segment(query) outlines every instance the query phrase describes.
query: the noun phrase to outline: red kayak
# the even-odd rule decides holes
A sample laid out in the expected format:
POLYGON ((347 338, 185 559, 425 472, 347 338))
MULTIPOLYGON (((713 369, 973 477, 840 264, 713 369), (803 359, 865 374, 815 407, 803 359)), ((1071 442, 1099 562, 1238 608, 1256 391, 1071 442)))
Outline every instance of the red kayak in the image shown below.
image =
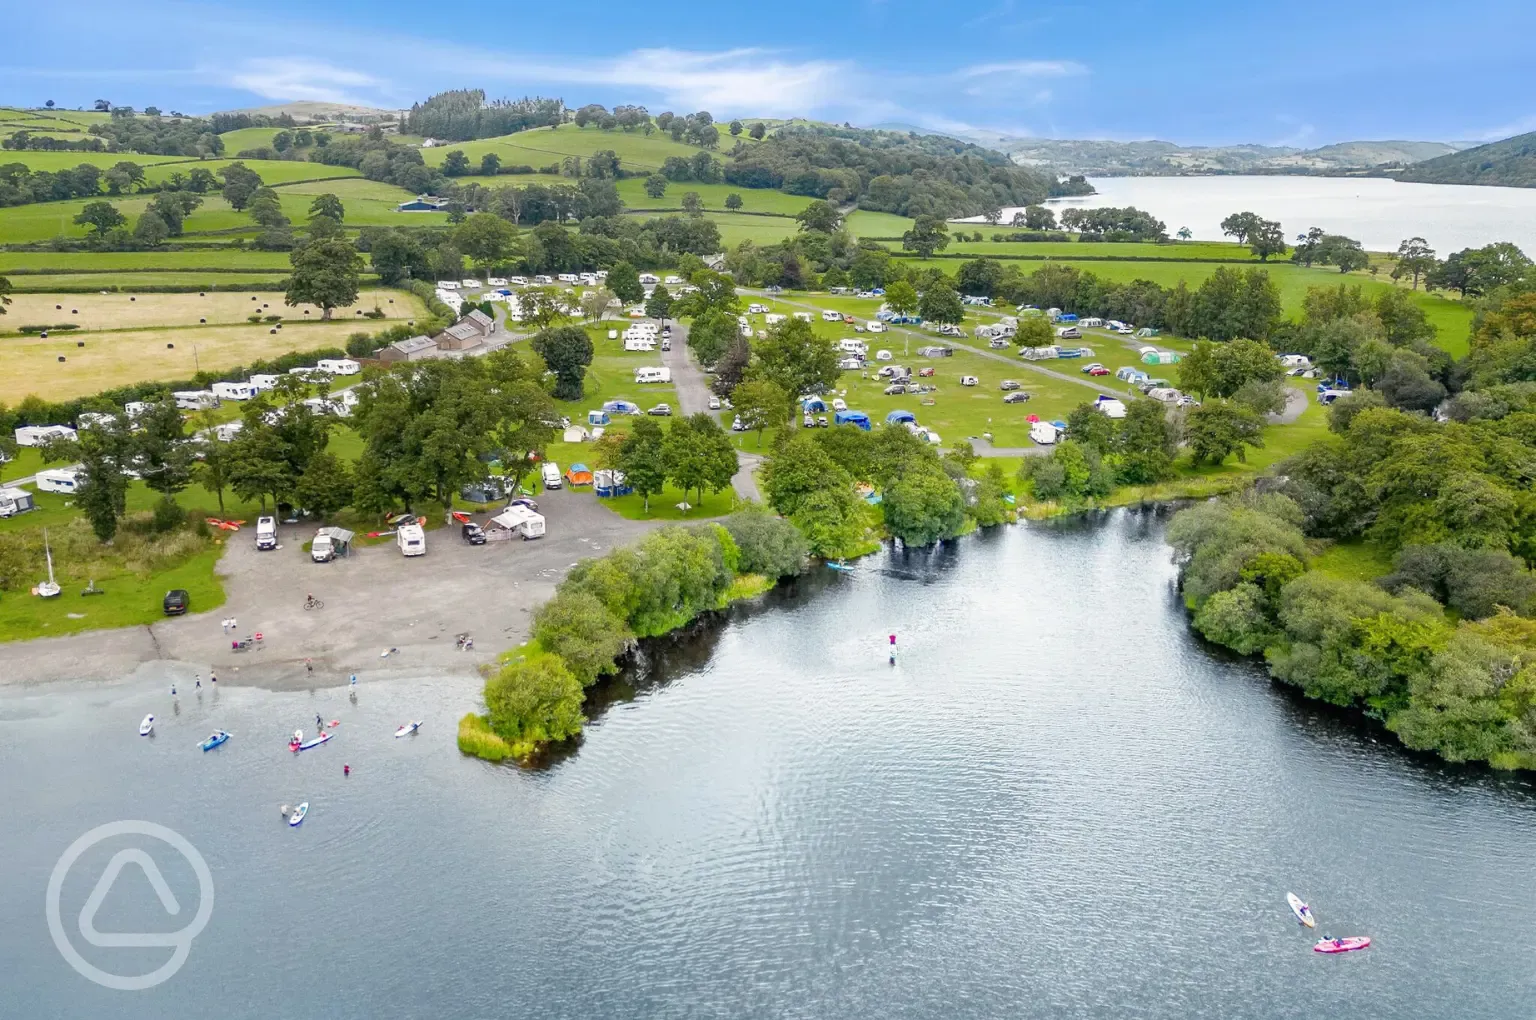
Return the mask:
POLYGON ((1364 936, 1332 939, 1322 939, 1313 945, 1313 950, 1320 953, 1335 954, 1365 949, 1371 945, 1371 939, 1364 936))

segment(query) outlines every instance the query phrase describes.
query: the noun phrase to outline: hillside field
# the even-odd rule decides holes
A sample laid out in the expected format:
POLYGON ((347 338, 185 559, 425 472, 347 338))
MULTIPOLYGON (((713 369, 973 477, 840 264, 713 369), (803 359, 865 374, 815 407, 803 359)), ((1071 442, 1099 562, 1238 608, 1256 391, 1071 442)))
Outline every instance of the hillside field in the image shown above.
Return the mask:
MULTIPOLYGON (((205 319, 207 325, 244 324, 249 314, 281 314, 286 321, 318 320, 322 310, 313 305, 285 306, 282 293, 269 291, 247 292, 220 291, 202 294, 57 294, 29 293, 14 295, 6 317, 0 321, 0 330, 13 331, 22 324, 76 323, 80 329, 56 333, 49 339, 62 341, 92 336, 94 332, 152 327, 197 327, 205 319)), ((337 309, 336 319, 355 318, 355 311, 379 307, 390 320, 411 319, 424 312, 420 300, 404 291, 378 289, 361 291, 354 309, 337 309)), ((377 329, 376 320, 369 320, 369 329, 377 329)))
MULTIPOLYGON (((472 163, 477 163, 486 152, 495 152, 504 163, 530 165, 537 168, 558 162, 567 156, 586 158, 597 151, 613 149, 626 170, 658 170, 668 156, 689 158, 701 150, 688 144, 673 142, 668 134, 658 131, 647 137, 642 132, 604 131, 594 127, 580 128, 571 123, 551 128, 543 127, 498 137, 467 142, 452 142, 421 150, 427 165, 440 166, 450 151, 462 150, 472 163)), ((722 125, 719 150, 728 150, 735 144, 722 125)))
POLYGON ((654 199, 646 195, 644 178, 631 178, 618 182, 617 189, 627 208, 637 210, 662 208, 677 209, 681 207, 682 195, 697 191, 706 209, 725 211, 725 197, 734 193, 743 199, 742 211, 775 213, 792 216, 804 209, 813 200, 808 197, 791 195, 775 190, 742 188, 726 184, 702 184, 694 182, 670 182, 663 197, 654 199))
MULTIPOLYGON (((68 291, 89 293, 116 290, 128 292, 145 288, 174 287, 180 290, 192 290, 236 286, 254 289, 272 289, 283 286, 288 273, 253 270, 233 273, 211 273, 192 271, 176 271, 118 272, 11 276, 14 293, 68 291)), ((377 277, 366 274, 362 278, 365 284, 376 283, 377 277)))
MULTIPOLYGON (((211 247, 206 250, 126 252, 48 252, 18 251, 0 252, 0 274, 20 271, 126 272, 164 270, 223 269, 280 270, 286 272, 290 265, 288 253, 211 247)), ((13 284, 18 285, 24 274, 11 276, 13 284)))

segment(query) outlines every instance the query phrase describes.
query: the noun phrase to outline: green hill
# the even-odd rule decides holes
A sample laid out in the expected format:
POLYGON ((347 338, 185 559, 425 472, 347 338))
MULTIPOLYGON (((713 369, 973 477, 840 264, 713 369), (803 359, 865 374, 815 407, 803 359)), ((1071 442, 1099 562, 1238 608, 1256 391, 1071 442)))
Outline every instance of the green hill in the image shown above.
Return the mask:
POLYGON ((1536 187, 1536 131, 1413 164, 1395 176, 1399 180, 1408 182, 1521 187, 1536 187))

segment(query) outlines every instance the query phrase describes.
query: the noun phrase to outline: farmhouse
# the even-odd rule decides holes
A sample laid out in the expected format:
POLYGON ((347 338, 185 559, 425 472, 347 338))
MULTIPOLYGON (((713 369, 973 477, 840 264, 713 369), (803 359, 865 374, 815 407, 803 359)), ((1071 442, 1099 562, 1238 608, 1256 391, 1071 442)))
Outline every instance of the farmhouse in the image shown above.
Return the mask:
POLYGON ((437 349, 437 342, 423 334, 390 344, 378 352, 378 359, 388 363, 423 360, 435 356, 437 349))
POLYGON ((440 349, 447 351, 460 351, 479 346, 485 337, 495 331, 495 321, 479 309, 474 309, 460 321, 449 327, 434 338, 440 349))

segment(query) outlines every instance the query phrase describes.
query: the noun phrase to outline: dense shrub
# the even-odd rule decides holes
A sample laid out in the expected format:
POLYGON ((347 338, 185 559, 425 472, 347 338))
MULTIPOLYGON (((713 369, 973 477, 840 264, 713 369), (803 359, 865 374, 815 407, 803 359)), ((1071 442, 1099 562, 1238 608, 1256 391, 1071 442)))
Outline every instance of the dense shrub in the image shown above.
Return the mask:
POLYGON ((776 578, 795 575, 804 571, 808 552, 807 542, 799 530, 790 522, 760 510, 735 513, 725 520, 724 526, 735 542, 740 552, 739 568, 742 572, 776 578))

